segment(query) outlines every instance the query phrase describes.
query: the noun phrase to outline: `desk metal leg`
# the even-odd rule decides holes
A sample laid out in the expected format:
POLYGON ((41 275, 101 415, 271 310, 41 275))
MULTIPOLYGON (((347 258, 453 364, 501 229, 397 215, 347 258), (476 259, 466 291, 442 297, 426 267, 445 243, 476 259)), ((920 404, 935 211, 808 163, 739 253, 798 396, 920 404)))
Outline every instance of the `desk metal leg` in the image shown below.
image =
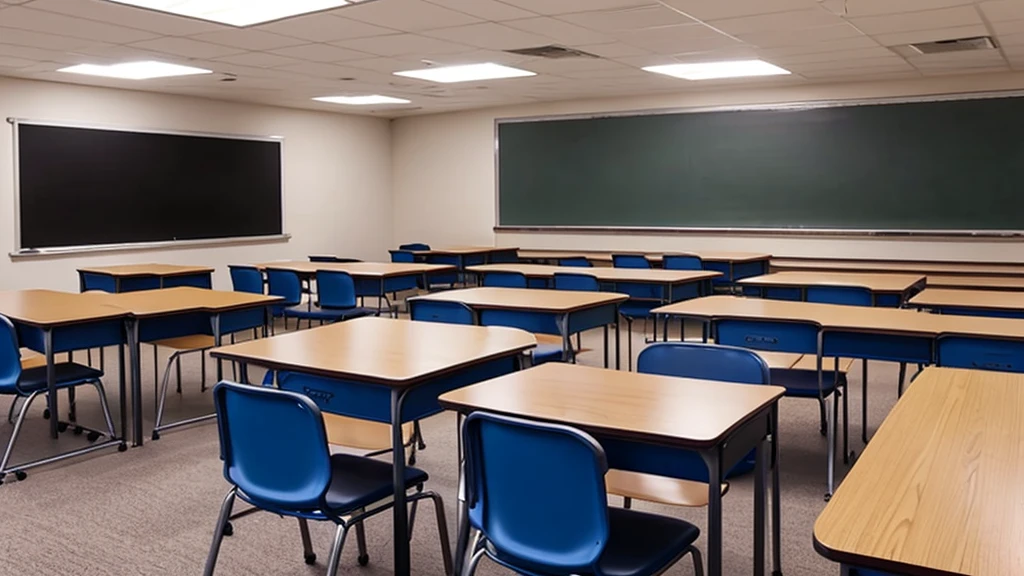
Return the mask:
POLYGON ((454 561, 454 576, 461 576, 466 560, 467 551, 470 538, 470 530, 468 514, 468 507, 466 503, 465 468, 465 463, 463 451, 463 437, 462 433, 463 417, 461 413, 457 413, 456 418, 457 444, 459 474, 457 508, 457 538, 454 561))
POLYGON ((778 405, 777 401, 772 407, 770 424, 771 448, 771 464, 772 486, 771 490, 772 536, 772 576, 782 576, 781 559, 781 503, 780 480, 779 447, 778 405))
POLYGON ((59 437, 58 424, 59 418, 55 368, 55 356, 53 348, 53 337, 52 330, 48 329, 44 331, 44 351, 46 363, 47 393, 47 405, 50 416, 49 420, 50 434, 51 438, 55 439, 59 437))
MULTIPOLYGON (((220 328, 220 314, 214 314, 211 319, 211 322, 215 347, 220 347, 222 343, 222 338, 220 328)), ((217 361, 217 381, 220 382, 223 377, 223 367, 222 360, 218 358, 217 361)))
POLYGON ((621 369, 621 352, 620 345, 621 347, 620 338, 621 340, 620 331, 620 321, 618 313, 618 309, 616 309, 615 328, 615 366, 616 370, 621 369))
POLYGON ((143 446, 142 396, 139 331, 138 321, 132 318, 128 323, 128 342, 131 370, 132 429, 132 447, 143 446))
POLYGON ((721 483, 722 479, 721 454, 720 447, 716 446, 701 453, 709 472, 709 496, 707 530, 707 560, 708 576, 722 576, 722 504, 721 483))
POLYGON ((127 392, 128 388, 126 378, 127 374, 125 358, 125 344, 118 344, 119 379, 120 431, 122 441, 126 441, 129 435, 128 430, 128 396, 127 392))
POLYGON ((603 339, 604 361, 604 367, 609 369, 609 331, 608 326, 606 323, 603 327, 603 339))
POLYGON ((410 576, 410 555, 408 531, 408 517, 406 492, 405 487, 405 450, 402 433, 401 411, 404 398, 403 391, 394 388, 391 392, 391 417, 393 468, 393 487, 394 495, 393 520, 394 572, 396 576, 410 576))
POLYGON ((765 473, 765 461, 767 449, 767 440, 763 439, 758 442, 755 452, 754 491, 754 521, 753 525, 754 535, 754 572, 754 576, 763 576, 765 565, 765 546, 766 516, 765 512, 766 500, 767 477, 765 473))
POLYGON ((862 359, 862 440, 866 445, 868 442, 868 359, 862 359))

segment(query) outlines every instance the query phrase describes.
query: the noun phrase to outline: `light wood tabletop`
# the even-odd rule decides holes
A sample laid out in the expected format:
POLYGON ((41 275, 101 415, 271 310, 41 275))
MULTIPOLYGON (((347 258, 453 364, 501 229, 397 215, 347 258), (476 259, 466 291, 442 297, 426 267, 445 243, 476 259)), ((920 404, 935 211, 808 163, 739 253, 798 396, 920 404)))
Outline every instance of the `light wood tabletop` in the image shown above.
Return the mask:
POLYGON ((482 363, 492 359, 514 355, 535 346, 537 340, 527 332, 513 328, 469 326, 372 317, 366 317, 213 349, 211 355, 218 358, 251 363, 277 370, 299 370, 332 378, 346 378, 383 384, 392 387, 410 386, 447 372, 482 363))
POLYGON ((212 267, 147 263, 148 264, 114 265, 110 266, 88 267, 79 268, 78 272, 98 274, 120 277, 149 276, 163 276, 168 277, 173 276, 203 274, 213 273, 215 271, 212 267))
POLYGON ((438 399, 445 408, 465 412, 484 410, 503 414, 563 423, 591 431, 673 445, 697 448, 713 446, 748 418, 774 402, 784 394, 784 387, 759 386, 651 375, 562 363, 547 363, 530 369, 511 373, 497 378, 446 393, 438 399))
POLYGON ((347 263, 296 261, 278 261, 255 264, 256 267, 264 270, 268 268, 289 270, 306 275, 313 275, 319 270, 340 271, 345 272, 354 277, 378 278, 450 271, 454 271, 456 266, 450 265, 419 263, 387 263, 369 262, 347 263))
POLYGON ((923 274, 875 273, 850 273, 823 271, 790 271, 774 273, 738 280, 738 284, 763 287, 841 286, 862 287, 874 292, 893 293, 903 293, 917 285, 924 285, 926 278, 923 274))
POLYGON ((909 300, 909 304, 920 307, 931 308, 968 308, 1024 311, 1024 292, 1004 291, 947 289, 939 288, 927 288, 909 300))
POLYGON ((1019 482, 1024 475, 1024 375, 997 372, 928 368, 918 377, 894 407, 815 523, 814 544, 819 553, 834 561, 901 574, 960 574, 976 576, 1024 574, 1024 556, 1019 549, 1024 537, 1024 499, 1019 482))
POLYGON ((701 270, 667 270, 661 269, 596 267, 592 268, 566 267, 531 264, 490 264, 466 267, 468 271, 479 273, 496 272, 516 272, 521 273, 528 277, 551 278, 557 273, 576 274, 588 275, 605 282, 677 283, 697 282, 723 276, 720 272, 701 270))
POLYGON ((661 263, 664 255, 695 255, 706 261, 719 262, 745 263, 771 259, 771 255, 766 253, 750 252, 707 251, 667 252, 640 252, 632 250, 614 251, 533 250, 522 250, 518 251, 520 258, 531 259, 555 259, 579 257, 583 257, 593 261, 612 262, 612 254, 631 254, 644 256, 649 260, 656 263, 661 263))
POLYGON ((44 328, 107 319, 122 318, 128 316, 128 312, 123 309, 93 298, 88 294, 71 293, 48 290, 19 290, 15 291, 0 291, 0 314, 21 323, 44 328))
POLYGON ((944 288, 977 289, 993 290, 1024 291, 1024 277, 1005 276, 1001 277, 954 275, 927 275, 927 287, 944 288))
POLYGON ((495 252, 514 251, 518 251, 517 247, 502 247, 464 246, 454 246, 450 247, 445 247, 437 248, 433 247, 428 250, 411 250, 415 254, 425 255, 432 254, 462 255, 475 254, 482 254, 495 252))
POLYGON ((136 317, 152 317, 191 311, 215 313, 247 308, 271 305, 282 297, 231 291, 221 291, 191 287, 176 287, 123 293, 109 293, 93 291, 82 294, 83 298, 97 303, 119 308, 136 317))
POLYGON ((474 308, 491 309, 527 310, 563 313, 605 305, 621 303, 629 299, 629 295, 617 293, 537 289, 527 289, 483 287, 437 292, 410 299, 456 302, 460 302, 474 308))
POLYGON ((778 258, 771 260, 772 271, 795 270, 815 270, 916 273, 927 274, 998 276, 1024 276, 1024 264, 992 264, 968 262, 935 262, 852 260, 811 260, 778 258))

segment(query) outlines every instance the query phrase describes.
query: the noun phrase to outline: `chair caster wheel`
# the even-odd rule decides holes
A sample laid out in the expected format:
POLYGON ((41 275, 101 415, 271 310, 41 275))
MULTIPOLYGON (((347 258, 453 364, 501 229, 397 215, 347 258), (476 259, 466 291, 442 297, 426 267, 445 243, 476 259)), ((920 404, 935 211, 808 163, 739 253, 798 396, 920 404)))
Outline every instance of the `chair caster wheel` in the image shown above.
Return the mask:
POLYGON ((304 556, 304 560, 307 565, 315 565, 317 557, 315 553, 312 553, 304 556))
POLYGON ((416 458, 415 454, 411 454, 408 461, 408 465, 411 466, 415 466, 416 464, 416 458))
POLYGON ((61 432, 65 432, 68 428, 68 423, 64 422, 59 422, 57 426, 58 431, 61 432))
POLYGON ((368 554, 363 554, 365 555, 360 555, 357 559, 358 564, 361 566, 367 566, 369 562, 369 558, 368 554))
POLYGON ((89 432, 86 437, 86 439, 90 442, 94 442, 100 437, 100 433, 93 431, 94 432, 89 432))
POLYGON ((124 452, 128 449, 127 444, 123 443, 119 444, 118 449, 119 452, 124 452))
POLYGON ((24 471, 18 470, 14 472, 15 478, 16 476, 17 481, 22 481, 26 479, 28 474, 24 471))
POLYGON ((832 495, 831 493, 826 493, 824 497, 824 501, 828 503, 831 499, 832 495))
POLYGON ((80 426, 75 426, 72 431, 75 436, 80 435, 83 433, 84 429, 80 426))
POLYGON ((153 431, 151 437, 152 440, 155 441, 160 439, 160 435, 158 431, 153 431))
POLYGON ((50 413, 48 408, 46 409, 44 409, 42 417, 44 418, 42 419, 49 419, 50 417, 50 413))
POLYGON ((226 536, 231 536, 234 534, 232 522, 227 522, 224 527, 223 530, 223 535, 226 536))

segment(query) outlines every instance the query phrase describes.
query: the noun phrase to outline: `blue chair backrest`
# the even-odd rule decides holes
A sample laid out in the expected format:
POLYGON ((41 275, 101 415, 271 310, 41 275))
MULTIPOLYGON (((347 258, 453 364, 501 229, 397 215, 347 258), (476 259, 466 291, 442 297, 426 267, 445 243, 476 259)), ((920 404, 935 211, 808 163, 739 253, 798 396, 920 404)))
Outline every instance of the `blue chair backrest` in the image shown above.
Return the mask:
POLYGON ((687 254, 679 254, 675 255, 663 255, 663 268, 674 270, 703 270, 703 261, 699 256, 687 254))
POLYGON ((869 288, 850 286, 808 286, 806 289, 806 301, 811 302, 860 306, 873 306, 873 301, 872 292, 869 288))
POLYGON ((225 478, 243 491, 250 500, 259 507, 274 510, 295 511, 320 509, 331 480, 330 456, 321 412, 310 398, 303 395, 273 388, 222 382, 213 388, 225 478))
POLYGON ((503 263, 515 263, 519 262, 518 250, 513 249, 507 250, 496 250, 491 253, 489 259, 490 263, 498 264, 503 263))
POLYGON ((471 525, 480 530, 502 557, 530 572, 547 573, 596 573, 595 566, 608 540, 607 500, 604 477, 607 471, 607 462, 602 448, 592 436, 570 427, 501 416, 482 412, 476 412, 467 417, 463 433, 466 450, 467 500, 471 525))
POLYGON ((21 375, 21 368, 20 349, 16 329, 10 320, 4 316, 0 315, 0 392, 15 392, 21 375))
POLYGON ((632 254, 613 254, 612 256, 613 266, 617 268, 649 268, 651 267, 650 263, 645 256, 632 254))
POLYGON ((391 262, 398 263, 411 263, 415 262, 415 256, 412 252, 403 250, 390 250, 391 262))
POLYGON ((423 251, 430 250, 430 245, 423 243, 410 243, 408 244, 403 244, 399 246, 399 250, 414 251, 423 251))
POLYGON ((281 269, 267 268, 268 295, 279 296, 284 300, 279 305, 288 306, 299 304, 302 298, 302 290, 300 280, 298 275, 295 271, 281 269))
POLYGON ((595 277, 585 274, 563 273, 556 273, 553 275, 554 281, 554 288, 558 290, 591 291, 600 291, 600 284, 595 277))
POLYGON ((523 288, 527 288, 528 284, 526 276, 519 272, 488 272, 484 274, 483 282, 483 286, 488 287, 523 288))
POLYGON ((323 308, 346 309, 355 307, 357 304, 355 282, 347 272, 339 271, 318 270, 316 274, 317 288, 317 294, 319 301, 319 305, 323 308))
POLYGON ((338 258, 334 256, 328 255, 309 255, 308 258, 310 262, 317 263, 321 263, 328 262, 326 263, 334 262, 338 262, 338 258))
POLYGON ((424 321, 453 324, 476 325, 478 321, 473 310, 466 305, 460 302, 432 300, 411 298, 407 302, 411 319, 415 321, 424 321))
POLYGON ((641 352, 637 361, 637 370, 642 373, 749 384, 770 384, 770 369, 761 357, 751 350, 736 347, 710 344, 682 342, 667 342, 650 345, 641 352))
POLYGON ((591 261, 585 257, 572 257, 566 258, 559 259, 558 264, 559 266, 568 267, 592 267, 593 265, 591 261))
POLYGON ((237 292, 260 294, 264 294, 263 276, 259 269, 253 266, 247 266, 229 265, 229 271, 232 283, 233 290, 237 292))

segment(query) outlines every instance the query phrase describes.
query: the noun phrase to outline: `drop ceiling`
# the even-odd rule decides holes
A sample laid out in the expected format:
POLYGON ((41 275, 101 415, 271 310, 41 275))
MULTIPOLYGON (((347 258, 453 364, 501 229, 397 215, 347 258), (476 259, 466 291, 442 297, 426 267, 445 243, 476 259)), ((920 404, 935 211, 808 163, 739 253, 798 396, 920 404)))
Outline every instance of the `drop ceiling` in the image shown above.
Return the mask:
POLYGON ((0 0, 0 76, 117 87, 292 107, 378 115, 389 117, 523 103, 745 86, 880 80, 1024 69, 1024 0, 376 0, 242 29, 96 0, 0 0), (641 71, 642 67, 675 63, 760 58, 792 71, 791 76, 698 82, 670 78, 641 71), (103 64, 149 59, 209 69, 215 74, 132 82, 61 74, 55 70, 77 63, 103 64), (424 66, 494 62, 537 72, 537 77, 444 85, 393 76, 393 72, 424 66), (987 35, 993 36, 998 49, 924 56, 907 49, 906 44, 987 35), (341 106, 312 101, 315 96, 380 94, 410 100, 411 104, 368 108, 341 106), (557 43, 598 56, 594 58, 541 59, 503 51, 557 43))

